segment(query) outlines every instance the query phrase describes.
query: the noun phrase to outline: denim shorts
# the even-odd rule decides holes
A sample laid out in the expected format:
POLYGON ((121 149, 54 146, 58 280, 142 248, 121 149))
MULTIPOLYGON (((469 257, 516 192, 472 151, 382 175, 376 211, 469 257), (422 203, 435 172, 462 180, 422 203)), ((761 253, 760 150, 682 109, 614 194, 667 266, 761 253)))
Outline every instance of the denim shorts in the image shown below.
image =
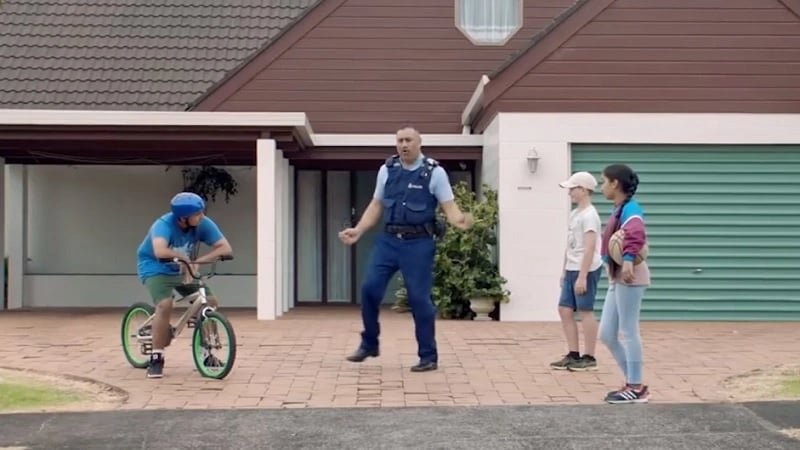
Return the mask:
POLYGON ((586 285, 586 292, 582 295, 576 295, 574 291, 574 285, 578 277, 579 271, 566 271, 559 301, 559 306, 571 308, 574 310, 593 310, 597 292, 597 288, 600 278, 603 266, 587 274, 586 285))

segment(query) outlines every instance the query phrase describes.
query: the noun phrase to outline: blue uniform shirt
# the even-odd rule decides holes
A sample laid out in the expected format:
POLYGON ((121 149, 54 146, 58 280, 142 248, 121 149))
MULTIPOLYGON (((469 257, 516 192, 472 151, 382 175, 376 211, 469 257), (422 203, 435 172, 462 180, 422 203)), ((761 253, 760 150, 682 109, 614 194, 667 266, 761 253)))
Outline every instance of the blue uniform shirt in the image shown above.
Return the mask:
MULTIPOLYGON (((446 202, 454 199, 454 195, 449 180, 448 176, 444 168, 438 166, 433 169, 429 186, 430 191, 440 203, 446 202)), ((376 185, 373 197, 380 200, 383 199, 385 185, 388 178, 388 169, 384 163, 381 166, 377 176, 376 185)), ((421 154, 410 168, 403 167, 403 170, 407 170, 412 171, 417 169, 422 165, 425 155, 421 154)))
POLYGON ((197 242, 203 242, 210 247, 224 237, 219 228, 210 218, 204 217, 196 228, 185 231, 181 230, 171 212, 163 215, 154 222, 138 249, 137 253, 138 267, 138 276, 142 281, 152 276, 161 274, 168 275, 178 275, 181 269, 177 264, 159 262, 154 253, 152 239, 156 237, 164 238, 168 243, 169 248, 176 252, 187 256, 191 256, 197 242))

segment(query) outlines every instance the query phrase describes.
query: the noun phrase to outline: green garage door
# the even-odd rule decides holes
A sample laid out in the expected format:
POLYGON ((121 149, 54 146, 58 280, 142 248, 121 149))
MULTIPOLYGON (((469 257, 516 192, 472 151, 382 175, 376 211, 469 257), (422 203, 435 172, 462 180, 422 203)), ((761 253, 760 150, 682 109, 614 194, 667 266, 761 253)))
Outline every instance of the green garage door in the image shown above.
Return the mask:
MULTIPOLYGON (((637 196, 644 209, 650 237, 652 285, 645 296, 642 313, 643 320, 800 320, 800 146, 743 146, 577 145, 572 148, 573 171, 586 170, 599 177, 604 165, 620 162, 628 164, 640 175, 640 185, 637 196)), ((605 224, 610 211, 610 203, 599 192, 594 200, 605 224)), ((598 294, 597 310, 601 309, 606 286, 605 280, 598 294)))

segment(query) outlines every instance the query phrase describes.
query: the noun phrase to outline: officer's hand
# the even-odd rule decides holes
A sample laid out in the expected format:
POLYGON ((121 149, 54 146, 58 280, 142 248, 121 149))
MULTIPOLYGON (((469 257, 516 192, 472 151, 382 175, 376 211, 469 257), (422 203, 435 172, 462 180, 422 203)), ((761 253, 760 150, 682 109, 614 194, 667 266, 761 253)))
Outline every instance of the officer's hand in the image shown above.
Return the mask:
POLYGON ((461 220, 455 225, 460 229, 465 230, 471 228, 474 223, 474 221, 473 217, 471 213, 463 213, 461 220))
POLYGON ((343 243, 347 245, 351 245, 357 242, 360 237, 361 233, 355 228, 348 228, 338 233, 340 239, 343 243))

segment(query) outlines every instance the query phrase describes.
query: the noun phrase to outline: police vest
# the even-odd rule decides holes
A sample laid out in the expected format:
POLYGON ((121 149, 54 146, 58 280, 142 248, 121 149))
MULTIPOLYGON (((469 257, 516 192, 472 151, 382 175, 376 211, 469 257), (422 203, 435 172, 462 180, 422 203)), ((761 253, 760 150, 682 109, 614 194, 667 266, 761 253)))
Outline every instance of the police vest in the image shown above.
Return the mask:
POLYGON ((435 222, 438 203, 437 199, 430 191, 430 183, 433 171, 438 165, 437 161, 425 157, 422 164, 415 170, 404 170, 399 159, 399 154, 386 159, 387 172, 388 176, 384 187, 383 204, 383 220, 386 225, 421 225, 435 222))

